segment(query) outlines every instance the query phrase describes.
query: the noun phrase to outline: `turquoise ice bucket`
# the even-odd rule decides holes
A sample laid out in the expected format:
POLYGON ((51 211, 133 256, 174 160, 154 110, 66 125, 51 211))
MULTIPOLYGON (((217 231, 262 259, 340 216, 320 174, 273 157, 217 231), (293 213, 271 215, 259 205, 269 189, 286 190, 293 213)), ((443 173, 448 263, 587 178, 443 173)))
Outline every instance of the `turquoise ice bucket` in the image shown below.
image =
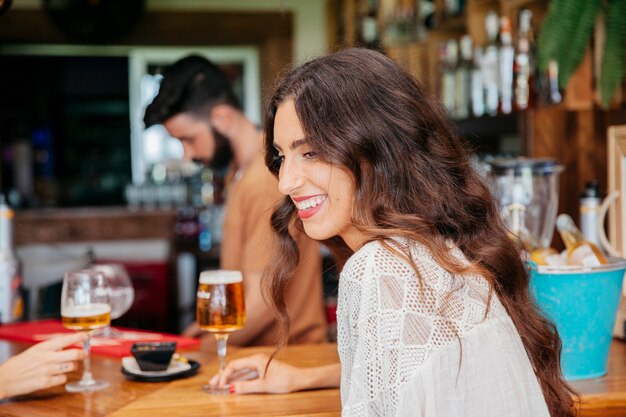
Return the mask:
POLYGON ((626 264, 626 259, 611 258, 609 264, 593 267, 579 267, 567 266, 557 267, 531 265, 531 274, 530 289, 538 305, 548 318, 556 325, 562 341, 561 365, 565 379, 574 380, 600 377, 607 373, 607 363, 617 311, 622 291, 622 285, 626 264))

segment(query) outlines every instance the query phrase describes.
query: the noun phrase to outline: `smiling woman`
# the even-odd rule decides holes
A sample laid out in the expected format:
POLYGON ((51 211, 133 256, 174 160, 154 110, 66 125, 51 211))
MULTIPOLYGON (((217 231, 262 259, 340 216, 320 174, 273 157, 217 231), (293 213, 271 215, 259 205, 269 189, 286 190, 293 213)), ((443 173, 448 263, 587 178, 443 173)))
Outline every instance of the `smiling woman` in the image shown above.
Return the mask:
POLYGON ((279 190, 287 196, 271 218, 281 249, 266 274, 271 280, 271 294, 278 313, 286 315, 282 289, 293 279, 293 267, 299 256, 290 233, 302 227, 309 236, 329 244, 342 268, 340 276, 337 313, 338 343, 341 367, 295 368, 259 357, 233 361, 216 383, 224 383, 233 372, 243 367, 257 368, 260 379, 230 383, 236 393, 281 392, 341 385, 342 416, 388 415, 493 417, 498 416, 574 416, 570 392, 559 370, 560 341, 553 325, 541 316, 529 297, 527 272, 520 257, 521 248, 509 239, 488 189, 473 169, 463 143, 458 139, 439 104, 430 97, 414 79, 390 59, 372 50, 348 49, 312 61, 290 71, 279 83, 268 105, 265 135, 266 164, 279 180, 279 190))

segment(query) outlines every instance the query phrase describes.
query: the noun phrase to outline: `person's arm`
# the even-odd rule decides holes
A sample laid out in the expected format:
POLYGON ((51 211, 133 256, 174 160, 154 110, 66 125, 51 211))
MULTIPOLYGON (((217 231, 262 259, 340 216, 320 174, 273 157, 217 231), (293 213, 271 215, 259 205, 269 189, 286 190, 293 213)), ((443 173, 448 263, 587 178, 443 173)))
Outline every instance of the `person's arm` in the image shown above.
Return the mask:
POLYGON ((77 369, 77 361, 82 360, 84 356, 83 351, 78 349, 62 350, 66 347, 83 342, 87 338, 85 333, 73 333, 69 335, 57 337, 40 343, 9 359, 0 365, 0 400, 65 383, 67 378, 66 373, 77 369))
POLYGON ((339 387, 341 376, 341 369, 339 363, 315 367, 299 368, 274 359, 265 373, 266 364, 269 359, 268 355, 259 354, 239 359, 230 362, 222 373, 214 376, 209 383, 220 387, 229 386, 230 392, 240 394, 265 393, 279 394, 311 389, 339 387))
POLYGON ((229 344, 236 346, 247 346, 255 343, 274 321, 274 314, 268 301, 264 298, 261 283, 263 271, 275 253, 275 238, 270 226, 270 219, 275 205, 282 197, 278 191, 276 181, 267 170, 264 165, 259 166, 257 161, 246 173, 237 190, 238 197, 234 200, 228 209, 237 211, 237 216, 240 220, 235 229, 230 230, 237 241, 237 259, 233 259, 233 253, 222 253, 222 265, 228 269, 235 266, 243 273, 246 316, 246 323, 243 329, 232 333, 229 337, 229 344))

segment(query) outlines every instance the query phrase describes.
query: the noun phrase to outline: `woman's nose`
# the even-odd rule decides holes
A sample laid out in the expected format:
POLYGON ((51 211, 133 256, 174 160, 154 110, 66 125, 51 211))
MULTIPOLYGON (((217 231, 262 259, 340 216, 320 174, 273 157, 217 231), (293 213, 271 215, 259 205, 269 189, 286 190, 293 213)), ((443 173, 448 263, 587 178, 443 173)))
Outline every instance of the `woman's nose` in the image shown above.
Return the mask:
POLYGON ((285 195, 290 195, 302 185, 303 179, 301 173, 301 171, 296 164, 286 157, 280 168, 279 175, 279 180, 278 187, 280 192, 285 195))

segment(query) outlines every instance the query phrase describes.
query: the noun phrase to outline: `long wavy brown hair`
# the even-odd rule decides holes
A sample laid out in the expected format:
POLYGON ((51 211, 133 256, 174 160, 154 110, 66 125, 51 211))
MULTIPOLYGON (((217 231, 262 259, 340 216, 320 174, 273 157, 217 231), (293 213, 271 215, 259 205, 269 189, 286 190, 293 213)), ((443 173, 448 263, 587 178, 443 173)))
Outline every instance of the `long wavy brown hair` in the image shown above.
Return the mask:
MULTIPOLYGON (((367 49, 347 49, 313 60, 288 72, 279 83, 268 103, 265 125, 266 165, 277 176, 280 162, 274 145, 274 121, 278 105, 292 98, 308 144, 321 160, 347 168, 353 175, 356 189, 352 219, 355 227, 373 241, 391 242, 392 236, 403 236, 425 245, 444 268, 454 274, 476 272, 485 277, 514 322, 540 383, 552 417, 574 416, 573 390, 563 380, 559 362, 561 343, 555 326, 540 314, 529 293, 529 274, 520 256, 520 246, 510 239, 500 219, 496 205, 487 187, 472 167, 469 157, 470 151, 457 135, 438 102, 429 96, 415 79, 384 55, 367 49), (452 242, 461 250, 472 266, 462 265, 450 254, 448 242, 452 242)), ((267 271, 269 295, 286 330, 289 324, 283 294, 298 261, 298 249, 290 234, 293 227, 303 228, 291 200, 286 198, 273 214, 271 222, 279 242, 277 260, 267 271)), ((337 236, 326 242, 341 267, 353 251, 337 236)))

